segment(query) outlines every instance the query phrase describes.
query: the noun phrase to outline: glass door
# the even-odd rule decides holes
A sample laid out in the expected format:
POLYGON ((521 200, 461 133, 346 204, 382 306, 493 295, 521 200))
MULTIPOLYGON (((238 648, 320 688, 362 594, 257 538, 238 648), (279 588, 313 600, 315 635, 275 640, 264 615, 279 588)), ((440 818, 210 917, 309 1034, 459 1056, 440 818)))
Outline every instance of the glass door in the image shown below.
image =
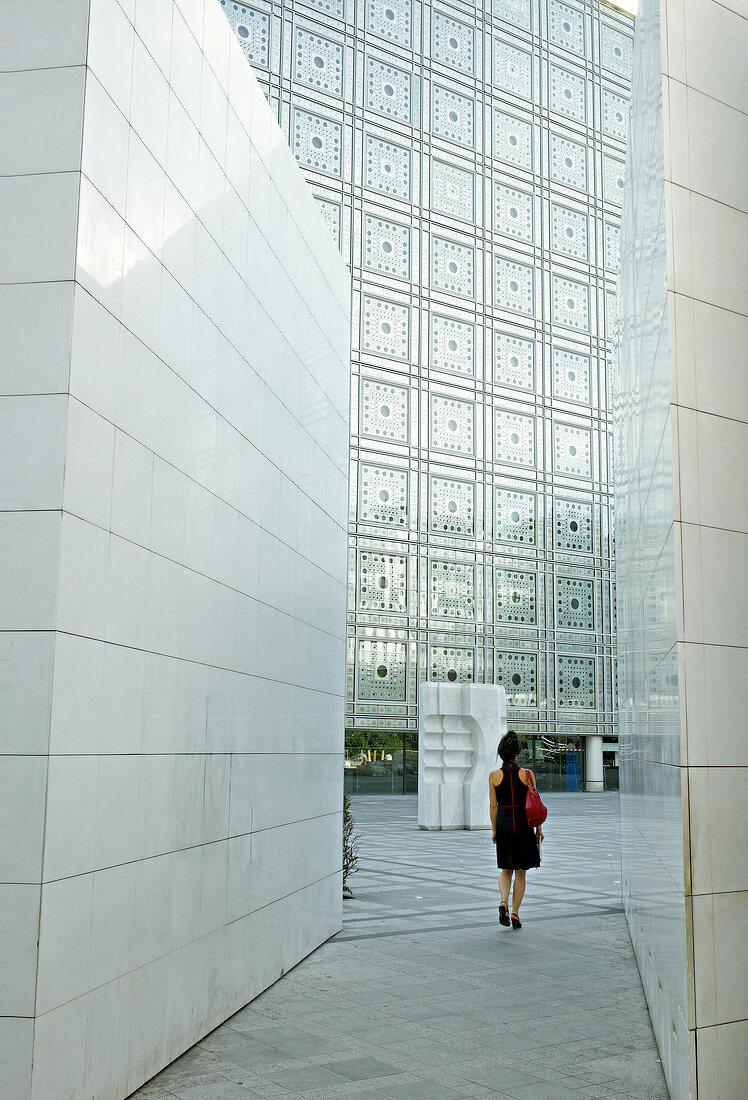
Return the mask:
POLYGON ((581 737, 547 736, 533 738, 532 754, 534 759, 532 765, 540 791, 580 791, 583 786, 583 746, 581 737))

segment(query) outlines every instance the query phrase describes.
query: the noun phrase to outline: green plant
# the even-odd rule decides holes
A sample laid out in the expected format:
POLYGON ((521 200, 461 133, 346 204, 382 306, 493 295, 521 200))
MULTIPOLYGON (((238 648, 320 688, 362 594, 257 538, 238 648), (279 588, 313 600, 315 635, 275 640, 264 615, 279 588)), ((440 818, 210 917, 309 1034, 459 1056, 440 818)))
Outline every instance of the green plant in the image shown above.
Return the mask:
POLYGON ((358 862, 358 852, 360 837, 355 831, 355 821, 351 812, 349 795, 344 794, 343 809, 343 895, 349 897, 353 896, 348 883, 349 877, 359 869, 358 862))

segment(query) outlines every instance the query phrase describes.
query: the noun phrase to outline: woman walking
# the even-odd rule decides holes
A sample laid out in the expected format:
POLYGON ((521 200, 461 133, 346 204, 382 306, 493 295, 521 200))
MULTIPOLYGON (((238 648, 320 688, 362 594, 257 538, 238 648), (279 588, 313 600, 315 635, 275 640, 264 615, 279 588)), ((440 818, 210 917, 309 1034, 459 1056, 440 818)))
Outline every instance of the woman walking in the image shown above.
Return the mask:
POLYGON ((535 788, 535 778, 531 770, 519 767, 517 761, 521 748, 518 734, 509 730, 499 743, 498 753, 502 761, 502 767, 491 772, 489 778, 490 814, 497 859, 501 900, 499 908, 499 924, 516 929, 523 927, 519 918, 519 909, 525 890, 526 870, 540 865, 539 843, 544 837, 541 825, 534 832, 527 822, 525 804, 528 785, 535 788), (512 876, 514 880, 511 916, 509 909, 509 898, 512 876))

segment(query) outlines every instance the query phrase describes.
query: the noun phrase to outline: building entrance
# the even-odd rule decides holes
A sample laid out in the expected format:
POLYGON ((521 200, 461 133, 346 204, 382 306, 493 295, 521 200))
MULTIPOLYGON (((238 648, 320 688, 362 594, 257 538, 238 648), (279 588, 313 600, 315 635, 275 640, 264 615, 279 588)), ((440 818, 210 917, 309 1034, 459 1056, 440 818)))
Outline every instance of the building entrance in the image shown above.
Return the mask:
MULTIPOLYGON (((413 732, 362 731, 346 734, 344 785, 345 794, 401 794, 418 793, 418 736, 413 732)), ((538 736, 523 738, 524 749, 522 762, 533 769, 540 791, 584 791, 585 769, 585 738, 578 736, 538 736)), ((618 789, 617 744, 608 742, 604 755, 604 785, 606 789, 618 789)))
POLYGON ((529 739, 531 745, 526 742, 526 746, 522 762, 528 764, 534 772, 539 789, 543 791, 578 791, 583 789, 584 779, 584 740, 580 737, 550 736, 540 736, 529 739))

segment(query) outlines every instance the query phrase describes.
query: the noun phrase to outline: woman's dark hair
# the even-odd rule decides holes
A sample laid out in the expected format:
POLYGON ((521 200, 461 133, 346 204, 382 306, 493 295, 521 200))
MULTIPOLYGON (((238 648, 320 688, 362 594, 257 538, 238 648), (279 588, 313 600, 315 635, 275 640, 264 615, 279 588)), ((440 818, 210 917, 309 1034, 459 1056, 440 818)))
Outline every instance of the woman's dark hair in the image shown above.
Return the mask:
POLYGON ((510 729, 501 740, 498 746, 498 753, 501 758, 503 763, 510 764, 515 762, 521 751, 521 744, 517 733, 510 729))

